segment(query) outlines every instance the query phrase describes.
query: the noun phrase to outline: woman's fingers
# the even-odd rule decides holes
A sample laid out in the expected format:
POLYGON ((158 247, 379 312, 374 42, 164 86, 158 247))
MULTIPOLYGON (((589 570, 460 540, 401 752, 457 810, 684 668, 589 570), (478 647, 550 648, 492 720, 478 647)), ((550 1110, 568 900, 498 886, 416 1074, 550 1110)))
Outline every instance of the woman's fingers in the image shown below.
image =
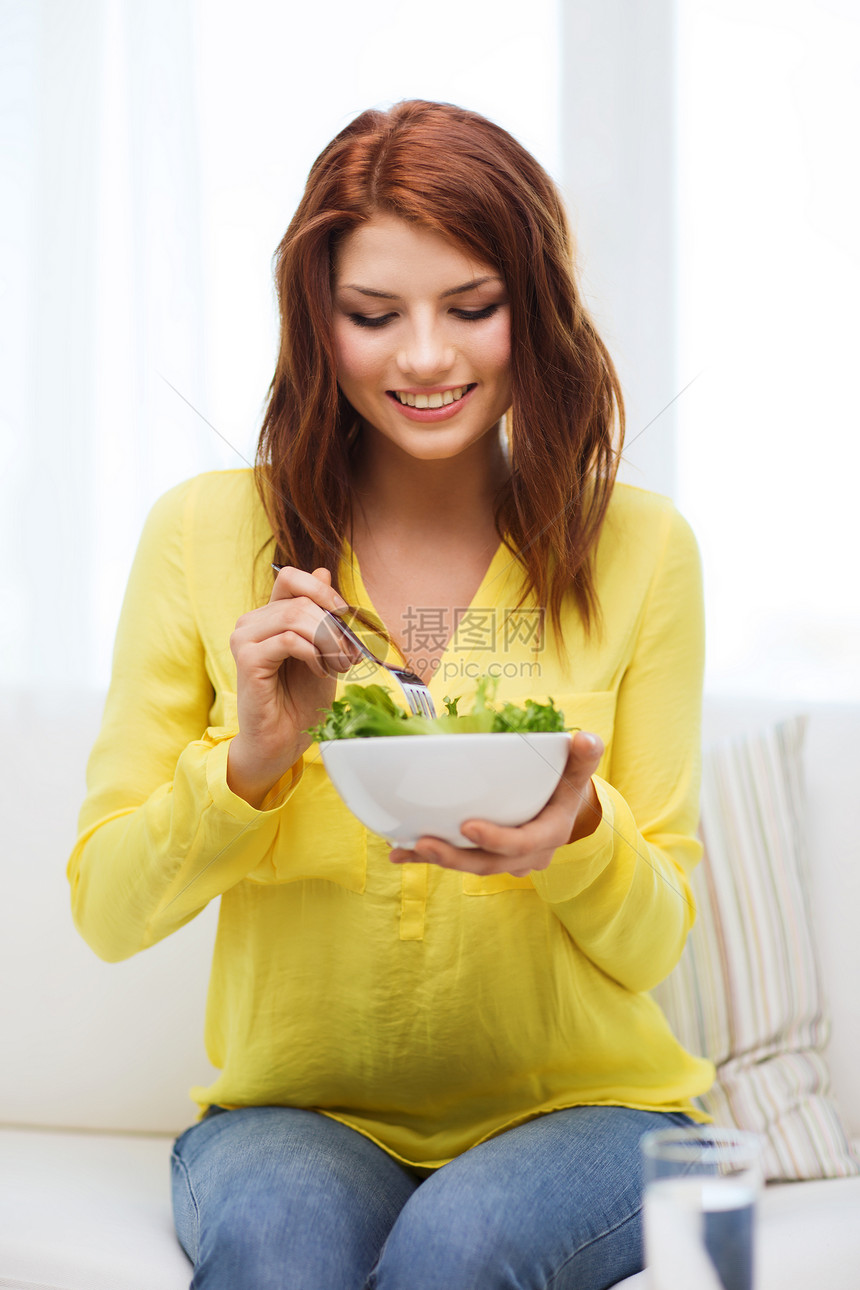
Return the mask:
POLYGON ((541 812, 531 821, 517 827, 500 826, 490 821, 476 819, 466 821, 462 828, 465 838, 487 851, 511 858, 559 846, 559 836, 566 842, 579 812, 590 803, 590 781, 597 768, 603 752, 603 744, 598 736, 581 732, 572 737, 567 762, 555 791, 541 812))
POLYGON ((272 597, 268 604, 241 616, 231 638, 231 649, 239 665, 241 660, 272 672, 287 658, 297 658, 309 665, 317 676, 331 676, 348 670, 357 661, 354 649, 325 615, 326 607, 342 602, 330 586, 329 570, 319 569, 311 575, 286 567, 278 576, 272 597))
POLYGON ((331 586, 331 575, 329 569, 319 568, 310 573, 285 565, 277 574, 273 586, 270 601, 293 598, 304 596, 326 610, 341 612, 348 607, 345 601, 331 586))
POLYGON ((546 806, 533 820, 517 827, 500 826, 490 821, 477 819, 466 821, 462 827, 463 836, 475 844, 475 848, 455 847, 441 839, 428 837, 419 839, 413 853, 397 848, 391 853, 395 864, 412 859, 485 876, 501 872, 519 876, 548 867, 555 850, 569 841, 581 812, 593 810, 591 780, 603 753, 603 744, 598 736, 579 732, 572 738, 567 762, 558 786, 546 806))
POLYGON ((428 837, 419 839, 413 851, 396 848, 391 852, 390 858, 394 863, 415 862, 431 863, 442 867, 483 876, 489 876, 504 872, 523 877, 533 870, 547 868, 555 848, 531 852, 512 858, 478 848, 462 848, 452 846, 440 838, 428 837))
MULTIPOLYGON (((256 662, 268 672, 275 672, 286 659, 293 659, 304 663, 321 679, 328 679, 338 671, 336 664, 340 655, 320 651, 316 643, 308 640, 298 631, 291 629, 286 630, 265 639, 256 645, 256 662)), ((343 660, 340 670, 345 672, 347 660, 343 660)))
POLYGON ((579 731, 573 735, 566 765, 558 785, 548 805, 561 804, 578 810, 582 804, 583 794, 588 782, 596 771, 604 750, 603 742, 597 734, 579 731))
POLYGON ((331 586, 331 573, 322 567, 310 573, 288 566, 278 572, 268 603, 240 617, 230 639, 230 649, 236 661, 238 732, 231 744, 228 760, 228 784, 256 806, 271 786, 310 744, 310 731, 334 696, 337 673, 348 671, 354 662, 328 612, 345 604, 331 586))
POLYGON ((257 670, 271 676, 286 659, 294 658, 308 664, 317 676, 328 676, 348 670, 353 664, 342 644, 336 637, 335 630, 319 618, 317 614, 294 600, 264 607, 275 612, 257 611, 260 616, 244 621, 240 620, 230 640, 230 646, 240 672, 257 670))

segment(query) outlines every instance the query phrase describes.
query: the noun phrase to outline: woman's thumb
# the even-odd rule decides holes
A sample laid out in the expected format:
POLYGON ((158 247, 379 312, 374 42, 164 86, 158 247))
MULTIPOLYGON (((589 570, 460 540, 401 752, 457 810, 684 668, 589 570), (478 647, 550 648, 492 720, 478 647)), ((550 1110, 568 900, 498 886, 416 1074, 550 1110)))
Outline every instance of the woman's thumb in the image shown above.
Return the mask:
POLYGON ((596 767, 604 750, 604 744, 598 735, 588 732, 579 731, 575 734, 573 740, 573 751, 581 762, 592 762, 596 767))

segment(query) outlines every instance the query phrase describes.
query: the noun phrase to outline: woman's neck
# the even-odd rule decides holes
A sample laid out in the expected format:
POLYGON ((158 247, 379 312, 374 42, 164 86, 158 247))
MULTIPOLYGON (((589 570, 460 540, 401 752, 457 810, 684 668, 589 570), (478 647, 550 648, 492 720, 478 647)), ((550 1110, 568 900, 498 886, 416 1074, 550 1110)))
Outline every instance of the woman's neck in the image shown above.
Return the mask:
POLYGON ((484 532, 492 522, 497 491, 509 474, 509 465, 498 434, 492 432, 456 458, 437 460, 422 460, 409 456, 373 432, 364 431, 357 456, 354 478, 355 519, 356 526, 408 535, 422 536, 449 530, 454 524, 459 532, 484 532))

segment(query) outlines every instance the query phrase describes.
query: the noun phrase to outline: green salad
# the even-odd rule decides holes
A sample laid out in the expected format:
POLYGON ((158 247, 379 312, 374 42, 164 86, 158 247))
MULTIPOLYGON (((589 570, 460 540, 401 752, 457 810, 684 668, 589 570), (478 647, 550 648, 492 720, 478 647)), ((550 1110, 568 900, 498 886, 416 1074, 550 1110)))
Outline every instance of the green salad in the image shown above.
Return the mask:
POLYGON ((492 705, 499 679, 486 675, 479 680, 471 712, 461 715, 458 711, 459 698, 444 697, 445 713, 433 719, 415 715, 394 703, 388 688, 377 684, 366 685, 346 684, 342 699, 336 699, 319 724, 308 732, 319 742, 360 737, 469 733, 506 733, 561 732, 565 731, 564 716, 550 697, 548 704, 527 700, 524 707, 508 702, 497 708, 492 705))

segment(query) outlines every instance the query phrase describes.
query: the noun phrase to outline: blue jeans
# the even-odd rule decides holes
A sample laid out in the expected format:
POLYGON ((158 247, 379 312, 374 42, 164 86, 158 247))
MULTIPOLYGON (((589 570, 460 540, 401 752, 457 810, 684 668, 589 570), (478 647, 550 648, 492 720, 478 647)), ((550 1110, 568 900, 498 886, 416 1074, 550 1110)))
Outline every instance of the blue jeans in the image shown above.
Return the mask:
POLYGON ((638 1145, 642 1133, 665 1125, 690 1123, 688 1116, 611 1107, 579 1107, 550 1113, 507 1131, 470 1150, 423 1180, 359 1133, 316 1112, 267 1105, 227 1111, 215 1108, 176 1140, 172 1161, 174 1218, 179 1240, 195 1266, 191 1290, 514 1290, 603 1290, 642 1268, 640 1213, 642 1184, 638 1145))

